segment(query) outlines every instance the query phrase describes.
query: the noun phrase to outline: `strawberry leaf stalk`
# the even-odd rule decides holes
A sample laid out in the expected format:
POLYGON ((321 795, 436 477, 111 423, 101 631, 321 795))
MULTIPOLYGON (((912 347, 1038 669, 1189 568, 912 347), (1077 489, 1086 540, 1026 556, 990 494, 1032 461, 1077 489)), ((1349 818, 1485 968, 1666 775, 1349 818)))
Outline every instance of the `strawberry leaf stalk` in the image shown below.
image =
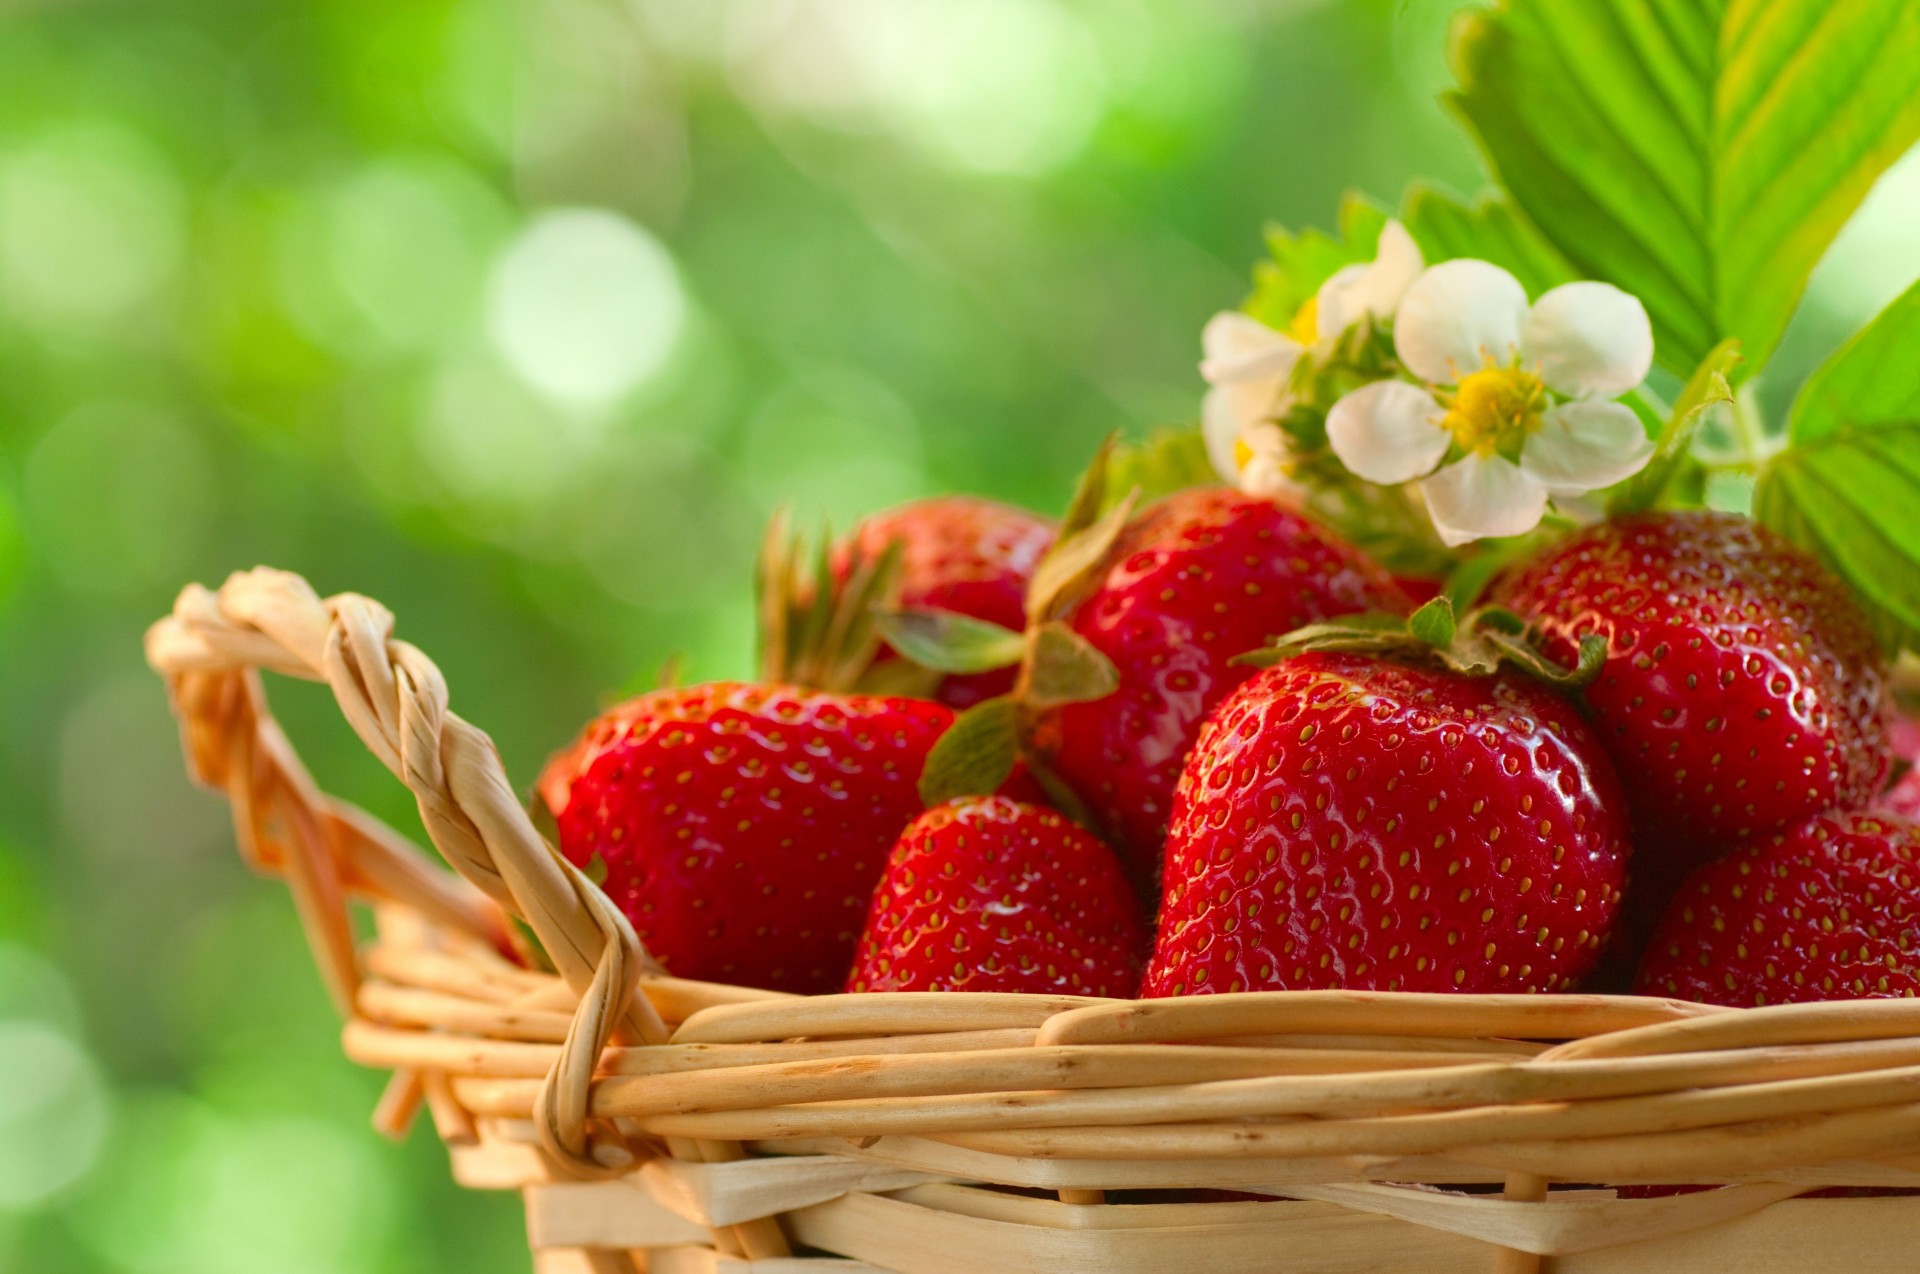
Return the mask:
POLYGON ((1162 911, 1143 996, 1282 989, 1496 992, 1566 990, 1594 968, 1622 898, 1629 848, 1623 797, 1599 738, 1563 692, 1590 682, 1605 656, 1604 642, 1584 647, 1573 665, 1546 659, 1510 613, 1485 607, 1459 621, 1443 596, 1404 620, 1378 615, 1304 627, 1242 660, 1264 668, 1212 713, 1181 775, 1167 844, 1162 911))

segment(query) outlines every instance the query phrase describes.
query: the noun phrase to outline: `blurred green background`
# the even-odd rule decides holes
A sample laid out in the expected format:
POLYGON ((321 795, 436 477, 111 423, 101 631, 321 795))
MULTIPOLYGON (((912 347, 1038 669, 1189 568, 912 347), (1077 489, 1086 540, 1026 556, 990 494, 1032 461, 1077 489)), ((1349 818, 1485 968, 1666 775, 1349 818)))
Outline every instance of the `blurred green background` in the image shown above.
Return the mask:
MULTIPOLYGON (((213 1273, 527 1269, 517 1201, 455 1190, 428 1128, 397 1149, 366 1125, 382 1077, 349 1067, 281 886, 249 877, 234 858, 220 802, 186 785, 160 686, 141 663, 139 636, 184 584, 266 561, 388 602, 522 778, 610 693, 682 650, 701 678, 748 671, 751 548, 776 502, 837 519, 923 493, 964 487, 1053 510, 1095 439, 1194 415, 1199 325, 1240 298, 1264 218, 1325 225, 1349 186, 1390 199, 1416 174, 1473 190, 1477 161, 1435 100, 1444 83, 1444 0, 434 0, 52 1, 0 6, 0 1040, 0 1269, 213 1273)), ((1774 401, 1839 337, 1920 270, 1920 165, 1912 155, 1887 178, 1823 269, 1767 387, 1774 401)), ((412 831, 410 804, 312 687, 275 684, 276 705, 324 783, 412 831)))

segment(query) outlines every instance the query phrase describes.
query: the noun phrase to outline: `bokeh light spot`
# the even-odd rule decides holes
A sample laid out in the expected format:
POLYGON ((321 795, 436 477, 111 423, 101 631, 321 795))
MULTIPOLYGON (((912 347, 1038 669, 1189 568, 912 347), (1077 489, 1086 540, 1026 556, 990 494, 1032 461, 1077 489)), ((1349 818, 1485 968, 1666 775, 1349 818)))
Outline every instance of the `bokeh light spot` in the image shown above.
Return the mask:
POLYGON ((508 365, 530 386, 556 403, 585 408, 602 407, 621 398, 661 371, 670 357, 685 316, 685 302, 673 260, 655 237, 628 219, 604 210, 572 209, 549 212, 535 219, 499 258, 492 275, 488 307, 488 331, 508 365))
POLYGON ((83 1049, 44 1022, 0 1019, 0 1125, 0 1210, 29 1210, 60 1193, 86 1173, 100 1149, 108 1123, 108 1099, 97 1067, 83 1049))
POLYGON ((487 256, 508 226, 507 214, 496 196, 469 169, 440 157, 387 158, 367 166, 342 185, 330 201, 329 248, 337 283, 359 314, 387 344, 403 348, 430 347, 459 332, 476 316, 487 256))
POLYGON ((0 293, 7 295, 6 309, 28 320, 68 329, 117 318, 148 299, 171 278, 183 257, 186 241, 186 207, 180 184, 163 154, 130 129, 108 120, 72 123, 0 155, 0 293))
POLYGON ((744 90, 758 100, 833 125, 861 130, 889 128, 936 159, 964 169, 1038 175, 1076 155, 1102 117, 1108 89, 1098 43, 1078 17, 1052 0, 925 0, 907 5, 891 0, 758 0, 740 7, 734 33, 736 72, 744 90))

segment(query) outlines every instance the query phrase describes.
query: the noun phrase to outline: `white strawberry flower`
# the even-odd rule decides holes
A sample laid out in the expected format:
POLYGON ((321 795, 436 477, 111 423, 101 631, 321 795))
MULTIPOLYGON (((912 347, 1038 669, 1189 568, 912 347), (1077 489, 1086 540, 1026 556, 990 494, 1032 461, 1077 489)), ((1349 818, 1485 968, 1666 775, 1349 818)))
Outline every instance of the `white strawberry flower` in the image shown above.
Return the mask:
POLYGON ((1391 220, 1381 230, 1373 262, 1349 264, 1336 271, 1296 313, 1285 331, 1275 329, 1246 314, 1230 311, 1217 314, 1204 327, 1201 374, 1211 387, 1203 403, 1203 430, 1212 462, 1224 479, 1256 494, 1273 494, 1294 484, 1286 476, 1288 455, 1281 432, 1271 424, 1292 406, 1286 391, 1299 359, 1313 353, 1324 356, 1353 324, 1367 318, 1387 319, 1425 265, 1419 249, 1401 223, 1391 220))
POLYGON ((1484 261, 1461 258, 1428 268, 1406 291, 1395 312, 1393 338, 1399 362, 1421 383, 1384 379, 1343 395, 1328 414, 1329 446, 1347 468, 1367 481, 1390 485, 1416 481, 1440 538, 1449 545, 1526 532, 1538 524, 1550 498, 1571 498, 1618 482, 1644 468, 1653 451, 1635 412, 1612 399, 1638 386, 1650 369, 1654 344, 1647 313, 1637 298, 1603 282, 1576 282, 1553 288, 1529 306, 1523 286, 1507 271, 1484 261))

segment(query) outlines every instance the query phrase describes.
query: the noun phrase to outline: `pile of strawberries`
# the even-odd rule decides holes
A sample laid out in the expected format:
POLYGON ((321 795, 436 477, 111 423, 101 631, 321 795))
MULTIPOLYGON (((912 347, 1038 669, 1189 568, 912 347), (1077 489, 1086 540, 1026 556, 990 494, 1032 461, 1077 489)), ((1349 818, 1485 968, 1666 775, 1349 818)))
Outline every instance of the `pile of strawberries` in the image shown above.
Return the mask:
POLYGON ((1140 509, 1108 497, 1098 462, 1061 523, 975 498, 930 499, 874 516, 807 569, 780 533, 762 566, 767 661, 761 680, 658 689, 611 708, 550 763, 538 788, 567 858, 602 881, 654 956, 674 975, 795 991, 986 990, 1128 996, 1319 988, 1476 992, 1622 990, 1733 1004, 1912 994, 1920 984, 1920 823, 1920 787, 1896 783, 1889 670, 1875 635, 1843 587, 1807 556, 1744 516, 1698 511, 1642 513, 1585 526, 1497 573, 1480 604, 1460 616, 1424 582, 1398 580, 1297 507, 1219 487, 1186 489, 1140 509))

